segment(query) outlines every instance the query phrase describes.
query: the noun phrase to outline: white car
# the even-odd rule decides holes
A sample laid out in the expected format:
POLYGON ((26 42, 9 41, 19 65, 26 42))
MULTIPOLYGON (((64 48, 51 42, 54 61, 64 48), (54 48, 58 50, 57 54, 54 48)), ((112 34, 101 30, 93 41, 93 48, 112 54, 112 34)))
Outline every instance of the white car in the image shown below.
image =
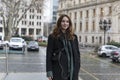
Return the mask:
POLYGON ((108 57, 106 56, 110 57, 111 56, 111 52, 119 49, 118 48, 118 47, 111 45, 105 45, 101 46, 98 50, 98 55, 104 57, 108 57))
POLYGON ((12 37, 10 40, 9 44, 9 48, 10 50, 13 49, 21 49, 19 50, 25 49, 26 44, 25 40, 19 37, 12 37))
POLYGON ((0 41, 0 49, 3 49, 4 47, 3 41, 1 39, 0 41))

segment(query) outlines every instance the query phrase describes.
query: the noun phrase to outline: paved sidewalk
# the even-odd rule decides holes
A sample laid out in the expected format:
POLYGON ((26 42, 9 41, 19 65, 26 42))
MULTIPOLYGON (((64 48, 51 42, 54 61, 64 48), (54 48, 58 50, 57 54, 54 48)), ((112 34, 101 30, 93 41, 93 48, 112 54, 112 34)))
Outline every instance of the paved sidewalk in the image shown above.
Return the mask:
MULTIPOLYGON (((44 73, 9 73, 8 75, 4 80, 49 80, 46 78, 46 74, 44 73)), ((4 79, 0 79, 1 80, 2 80, 4 79)), ((83 79, 78 79, 81 80, 83 79)), ((1 73, 0 75, 1 77, 1 73)), ((3 74, 3 76, 4 76, 4 75, 3 74)))
POLYGON ((5 73, 0 73, 0 80, 3 80, 6 75, 5 73))

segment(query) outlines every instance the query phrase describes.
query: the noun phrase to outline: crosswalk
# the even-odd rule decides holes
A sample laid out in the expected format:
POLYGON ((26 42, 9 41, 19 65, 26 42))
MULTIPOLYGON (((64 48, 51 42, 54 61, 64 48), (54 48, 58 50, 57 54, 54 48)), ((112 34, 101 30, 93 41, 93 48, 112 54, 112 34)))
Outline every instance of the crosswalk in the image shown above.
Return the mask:
MULTIPOLYGON (((46 73, 44 72, 40 72, 42 73, 9 73, 5 78, 5 73, 0 73, 0 80, 48 80, 47 76, 46 78, 46 73)), ((83 80, 80 78, 79 76, 79 80, 83 80)))

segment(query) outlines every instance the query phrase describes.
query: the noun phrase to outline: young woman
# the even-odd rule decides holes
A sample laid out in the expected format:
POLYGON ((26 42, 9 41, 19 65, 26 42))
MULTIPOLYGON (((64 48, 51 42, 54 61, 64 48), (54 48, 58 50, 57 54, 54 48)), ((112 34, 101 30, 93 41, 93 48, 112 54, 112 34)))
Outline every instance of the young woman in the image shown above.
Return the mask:
POLYGON ((52 34, 49 35, 48 40, 47 50, 46 53, 47 51, 46 60, 46 66, 47 76, 49 80, 78 80, 78 75, 80 67, 80 53, 78 45, 79 45, 78 42, 77 36, 74 34, 71 20, 67 15, 64 14, 60 16, 57 22, 55 29, 54 29, 52 34))

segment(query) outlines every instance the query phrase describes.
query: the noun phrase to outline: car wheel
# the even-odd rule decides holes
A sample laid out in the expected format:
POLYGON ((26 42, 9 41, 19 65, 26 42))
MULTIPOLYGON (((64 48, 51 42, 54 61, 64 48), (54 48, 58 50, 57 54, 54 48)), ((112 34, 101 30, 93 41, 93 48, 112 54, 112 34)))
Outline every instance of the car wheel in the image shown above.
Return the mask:
POLYGON ((30 51, 28 48, 27 51, 30 51))
POLYGON ((116 62, 116 60, 114 59, 112 59, 112 62, 116 62))
POLYGON ((9 46, 9 50, 12 50, 14 48, 10 47, 9 46))
POLYGON ((106 57, 106 54, 104 53, 103 52, 102 57, 106 57))
POLYGON ((39 51, 39 49, 36 50, 39 51))

